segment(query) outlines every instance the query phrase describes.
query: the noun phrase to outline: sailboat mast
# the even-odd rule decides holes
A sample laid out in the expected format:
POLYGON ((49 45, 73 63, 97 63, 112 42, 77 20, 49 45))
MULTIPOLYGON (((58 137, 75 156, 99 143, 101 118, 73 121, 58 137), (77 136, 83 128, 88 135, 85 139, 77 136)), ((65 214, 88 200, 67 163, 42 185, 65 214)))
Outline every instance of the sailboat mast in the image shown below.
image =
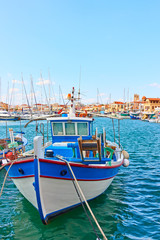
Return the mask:
POLYGON ((97 87, 97 106, 99 103, 99 91, 97 87))
MULTIPOLYGON (((33 98, 32 93, 33 95, 32 90, 32 81, 30 82, 31 86, 30 92, 31 90, 30 94, 30 98, 31 108, 33 112, 33 98)), ((31 79, 30 78, 30 80, 31 80, 31 79)))
POLYGON ((1 101, 1 76, 0 78, 0 103, 1 101))
POLYGON ((62 92, 60 85, 59 86, 59 97, 61 95, 63 101, 63 105, 65 105, 65 104, 62 92))
POLYGON ((43 78, 42 77, 42 72, 41 74, 41 80, 42 82, 45 95, 47 104, 48 104, 49 109, 50 108, 49 103, 47 96, 45 87, 43 78))
POLYGON ((10 101, 10 106, 11 106, 13 95, 14 87, 15 83, 14 79, 13 82, 12 89, 10 101))
POLYGON ((36 106, 36 110, 38 110, 37 106, 37 102, 35 93, 33 83, 33 79, 31 74, 30 78, 31 76, 31 81, 32 91, 33 93, 36 106))
POLYGON ((8 82, 8 86, 6 99, 6 103, 8 103, 8 113, 9 111, 9 80, 8 82))
POLYGON ((48 70, 49 83, 48 87, 49 86, 49 111, 51 114, 51 94, 50 93, 51 93, 50 89, 51 91, 51 86, 50 75, 50 71, 48 70))
POLYGON ((32 117, 32 113, 31 109, 28 98, 25 86, 23 79, 23 75, 21 73, 22 82, 24 89, 27 101, 27 102, 29 109, 30 112, 32 117))

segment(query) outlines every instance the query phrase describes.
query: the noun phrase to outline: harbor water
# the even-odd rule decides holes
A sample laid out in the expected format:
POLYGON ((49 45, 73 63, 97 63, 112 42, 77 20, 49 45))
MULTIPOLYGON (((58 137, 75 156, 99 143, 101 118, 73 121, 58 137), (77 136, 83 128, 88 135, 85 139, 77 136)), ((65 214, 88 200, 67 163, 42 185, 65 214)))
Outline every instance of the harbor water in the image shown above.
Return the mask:
MULTIPOLYGON (((160 240, 160 124, 127 119, 120 121, 120 140, 123 148, 130 153, 130 164, 128 168, 121 167, 118 175, 116 176, 111 185, 103 194, 89 203, 99 223, 108 239, 111 240, 117 239, 119 240, 123 239, 127 240, 131 239, 138 240, 160 240)), ((17 189, 10 178, 7 177, 3 193, 0 199, 0 239, 34 240, 95 240, 96 236, 82 207, 79 207, 54 219, 49 225, 43 225, 40 219, 38 211, 25 199, 17 189)), ((112 120, 107 118, 95 118, 94 127, 98 127, 99 132, 104 126, 106 129, 108 139, 114 142, 112 120)), ((24 128, 26 121, 21 121, 21 129, 25 132, 25 136, 28 140, 29 144, 27 147, 29 150, 32 146, 35 129, 35 123, 30 123, 27 128, 24 128)), ((0 132, 1 138, 6 136, 5 123, 0 122, 0 132)), ((19 131, 19 122, 9 122, 8 127, 12 127, 15 131, 19 131)), ((0 187, 1 189, 6 172, 4 169, 0 173, 0 187)), ((114 120, 114 125, 116 133, 116 137, 118 140, 118 120, 114 120)), ((93 224, 101 239, 103 238, 93 222, 93 224)))

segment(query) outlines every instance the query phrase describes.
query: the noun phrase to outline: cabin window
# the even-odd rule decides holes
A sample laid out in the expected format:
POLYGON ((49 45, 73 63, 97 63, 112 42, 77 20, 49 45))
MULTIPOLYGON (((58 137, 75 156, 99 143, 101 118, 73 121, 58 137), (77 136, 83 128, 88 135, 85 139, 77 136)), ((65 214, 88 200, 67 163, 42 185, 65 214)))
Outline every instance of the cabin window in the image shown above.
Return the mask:
POLYGON ((75 124, 73 123, 65 123, 65 134, 68 135, 76 135, 75 130, 75 124))
POLYGON ((77 129, 78 135, 88 135, 88 124, 86 123, 77 123, 77 129))
POLYGON ((52 123, 53 131, 53 135, 64 135, 63 132, 63 127, 62 123, 52 123))

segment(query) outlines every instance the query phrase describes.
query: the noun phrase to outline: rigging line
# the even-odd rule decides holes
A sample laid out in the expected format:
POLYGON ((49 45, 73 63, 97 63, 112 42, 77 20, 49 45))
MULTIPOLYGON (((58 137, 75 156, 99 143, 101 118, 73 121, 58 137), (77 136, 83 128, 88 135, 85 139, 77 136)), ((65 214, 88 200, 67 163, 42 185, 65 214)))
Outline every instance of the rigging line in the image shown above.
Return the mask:
POLYGON ((91 215, 100 231, 103 236, 104 240, 107 240, 107 238, 104 233, 98 222, 91 209, 83 193, 81 187, 80 189, 80 185, 79 185, 77 180, 71 167, 69 163, 69 162, 62 158, 58 156, 56 156, 56 157, 65 162, 68 166, 71 172, 76 184, 81 195, 82 196, 85 203, 87 207, 90 212, 91 215))
POLYGON ((36 109, 38 110, 36 97, 34 89, 33 80, 32 75, 30 76, 31 78, 31 84, 34 96, 35 103, 36 105, 36 109))
POLYGON ((15 81, 13 81, 12 89, 10 101, 10 107, 11 105, 13 94, 14 89, 15 81))
POLYGON ((53 94, 55 102, 56 102, 56 97, 53 86, 52 81, 51 80, 51 87, 53 94))
POLYGON ((49 109, 50 109, 49 101, 48 100, 45 87, 43 78, 42 77, 42 73, 40 73, 42 82, 43 83, 43 87, 46 99, 49 109))
POLYGON ((59 94, 61 94, 61 97, 63 101, 63 105, 65 105, 65 103, 64 99, 60 85, 59 86, 59 94))
POLYGON ((31 114, 32 116, 32 112, 29 102, 26 90, 23 79, 23 75, 21 73, 22 82, 24 89, 27 101, 28 106, 31 114))

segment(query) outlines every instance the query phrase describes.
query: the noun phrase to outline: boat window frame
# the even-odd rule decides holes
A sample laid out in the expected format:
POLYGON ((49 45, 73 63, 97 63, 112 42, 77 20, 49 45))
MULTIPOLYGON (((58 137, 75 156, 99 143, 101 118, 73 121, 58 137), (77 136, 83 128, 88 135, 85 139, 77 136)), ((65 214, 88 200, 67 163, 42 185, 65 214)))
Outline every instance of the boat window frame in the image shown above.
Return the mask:
POLYGON ((77 136, 88 136, 89 134, 89 123, 87 122, 77 122, 76 124, 77 126, 76 125, 77 131, 77 136), (78 132, 78 123, 80 124, 85 123, 87 123, 87 134, 85 135, 79 135, 78 132))
POLYGON ((61 122, 53 121, 51 122, 52 126, 52 135, 55 136, 61 137, 61 136, 65 137, 63 136, 88 136, 91 130, 91 129, 88 128, 93 126, 90 126, 89 122, 86 121, 82 122, 77 122, 71 121, 61 122), (68 123, 74 123, 75 129, 75 135, 66 135, 66 131, 65 126, 66 126, 65 124, 68 123), (86 123, 87 125, 87 134, 85 135, 78 135, 78 123, 86 123), (63 129, 62 135, 55 135, 54 133, 54 129, 53 124, 55 123, 61 123, 62 125, 62 131, 63 129))
POLYGON ((64 133, 64 129, 63 122, 52 122, 52 135, 55 136, 65 136, 64 133), (63 129, 62 135, 54 134, 54 129, 53 124, 57 123, 55 124, 60 123, 62 124, 62 131, 63 129))
POLYGON ((77 133, 76 130, 76 123, 71 121, 66 121, 68 122, 63 122, 65 131, 65 136, 77 136, 76 133, 77 133), (74 130, 75 134, 69 135, 70 134, 66 134, 66 124, 74 124, 74 130))

